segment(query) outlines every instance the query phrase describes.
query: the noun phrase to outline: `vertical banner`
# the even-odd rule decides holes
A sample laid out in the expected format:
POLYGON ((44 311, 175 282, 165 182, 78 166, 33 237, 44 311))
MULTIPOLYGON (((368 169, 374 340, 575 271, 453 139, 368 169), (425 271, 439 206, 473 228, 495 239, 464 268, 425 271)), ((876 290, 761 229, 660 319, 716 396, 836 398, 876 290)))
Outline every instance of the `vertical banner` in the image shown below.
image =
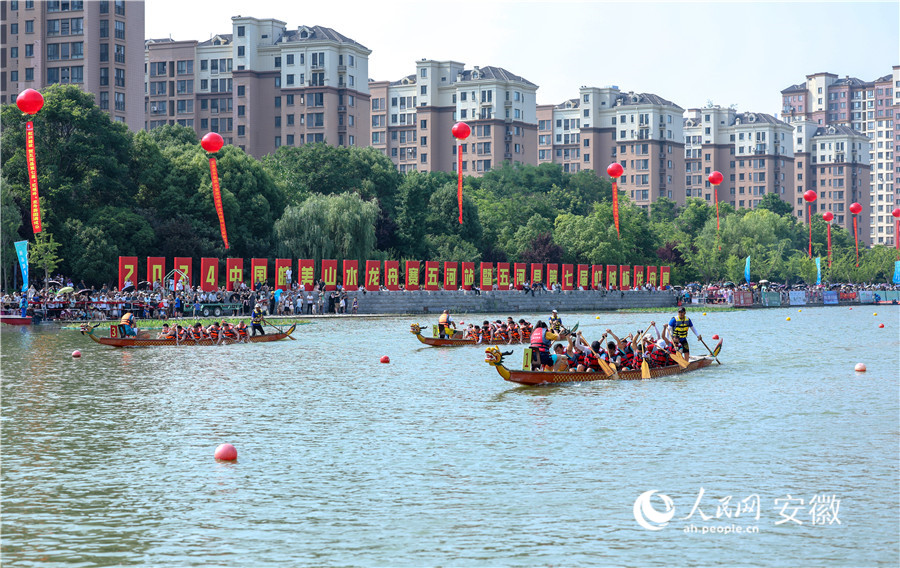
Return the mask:
POLYGON ((816 284, 821 286, 821 257, 817 256, 815 260, 816 267, 817 271, 817 280, 816 284))
POLYGON ((538 283, 542 283, 544 273, 543 268, 543 264, 537 263, 539 264, 531 263, 531 285, 533 289, 538 283))
POLYGON ((510 286, 511 277, 510 270, 510 263, 497 263, 497 283, 499 290, 509 290, 510 286))
POLYGON ((27 291, 29 284, 28 255, 27 253, 28 241, 18 241, 14 243, 22 274, 22 280, 23 282, 22 291, 27 291))
POLYGON ((439 263, 436 261, 425 261, 425 276, 424 289, 430 291, 435 291, 439 289, 439 263))
POLYGON ((342 281, 343 289, 349 291, 357 291, 359 287, 359 279, 358 260, 343 260, 343 272, 342 281))
POLYGON ((336 259, 322 259, 322 279, 325 285, 323 290, 330 291, 336 290, 338 274, 338 267, 336 259))
POLYGON ((574 285, 574 266, 571 264, 562 264, 562 273, 561 284, 562 290, 572 290, 574 285))
POLYGON ((579 264, 577 267, 576 284, 578 289, 587 290, 590 288, 590 270, 589 265, 579 264))
POLYGON ((612 185, 612 193, 613 215, 614 222, 617 232, 617 237, 620 238, 619 214, 618 195, 617 181, 613 178, 612 185))
POLYGON ((621 265, 620 268, 620 290, 631 290, 631 266, 627 265, 621 265))
POLYGON ((636 290, 644 286, 645 281, 644 278, 644 266, 639 266, 635 265, 633 272, 633 285, 636 290))
POLYGON ((609 290, 613 290, 617 289, 618 285, 618 269, 617 265, 607 265, 607 272, 606 276, 607 288, 609 290))
POLYGON ((226 251, 229 247, 223 209, 215 156, 209 158, 212 184, 212 188, 215 208, 219 221, 221 234, 226 251))
POLYGON ((592 289, 597 290, 601 290, 603 287, 603 265, 592 265, 591 268, 592 273, 591 280, 591 285, 592 289))
POLYGON ((29 180, 31 208, 31 216, 33 229, 33 233, 40 233, 42 229, 36 165, 34 135, 33 123, 29 120, 26 124, 26 161, 29 180))
POLYGON ((365 288, 368 291, 380 291, 381 276, 380 272, 381 268, 381 262, 376 260, 367 260, 365 268, 366 269, 365 288))
POLYGON ((480 262, 480 288, 483 290, 491 290, 493 285, 493 263, 480 262))
MULTIPOLYGON (((147 260, 145 280, 150 283, 152 289, 153 282, 159 282, 162 286, 165 275, 165 257, 148 257, 147 260)), ((134 282, 135 286, 137 286, 138 282, 134 282)))
POLYGON ((243 271, 244 263, 243 258, 226 258, 226 291, 233 291, 238 289, 243 280, 243 271))
POLYGON ((670 285, 670 275, 671 267, 667 266, 660 266, 660 288, 663 289, 670 285))
POLYGON ((399 267, 399 261, 385 261, 384 265, 385 275, 385 286, 388 290, 395 291, 399 290, 399 286, 400 282, 399 277, 400 272, 399 267))
POLYGON ((524 263, 515 263, 513 269, 514 267, 514 285, 516 289, 521 290, 523 289, 523 285, 527 278, 527 265, 524 263))
POLYGON ((219 260, 216 258, 201 258, 200 281, 201 290, 206 291, 216 291, 218 288, 218 264, 219 260))
MULTIPOLYGON (((193 282, 192 265, 193 261, 191 257, 174 257, 174 269, 178 271, 174 275, 174 281, 177 289, 177 285, 182 279, 182 273, 186 281, 184 286, 187 288, 191 287, 193 282)), ((160 282, 161 286, 166 287, 169 283, 160 282)))
POLYGON ((471 290, 475 281, 475 266, 474 262, 464 262, 461 264, 462 268, 462 277, 461 286, 463 290, 471 290))
POLYGON ((559 269, 558 264, 554 264, 548 263, 546 266, 546 283, 548 289, 552 289, 553 285, 560 282, 559 269))
POLYGON ((752 258, 748 255, 745 262, 744 276, 747 283, 749 284, 750 282, 750 258, 752 258))
POLYGON ((251 285, 255 290, 257 285, 263 285, 267 283, 268 273, 268 263, 267 259, 255 258, 251 258, 251 285))
POLYGON ((312 259, 299 259, 297 264, 298 266, 298 283, 303 291, 311 291, 315 289, 315 261, 312 259))
POLYGON ((132 284, 137 285, 137 265, 138 261, 136 256, 120 256, 119 259, 118 282, 118 290, 122 290, 125 281, 129 280, 132 284))
POLYGON ((275 258, 275 290, 288 290, 290 287, 287 276, 287 273, 290 269, 292 265, 292 259, 281 259, 275 258))
POLYGON ((658 285, 657 268, 656 266, 646 266, 646 281, 652 288, 656 289, 658 285))
POLYGON ((458 272, 458 262, 444 262, 444 290, 457 290, 458 286, 459 273, 458 272))
POLYGON ((900 260, 896 261, 895 262, 895 268, 892 280, 892 283, 895 284, 900 285, 900 260))
POLYGON ((407 261, 405 268, 405 290, 419 290, 420 274, 419 276, 420 265, 420 261, 407 261))

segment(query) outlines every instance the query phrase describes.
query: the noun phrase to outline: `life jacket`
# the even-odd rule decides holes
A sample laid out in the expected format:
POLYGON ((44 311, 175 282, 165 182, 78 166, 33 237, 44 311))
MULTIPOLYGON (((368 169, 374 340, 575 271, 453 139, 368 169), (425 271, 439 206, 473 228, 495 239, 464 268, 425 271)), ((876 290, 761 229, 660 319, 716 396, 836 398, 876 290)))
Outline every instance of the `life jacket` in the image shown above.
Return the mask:
POLYGON ((191 335, 193 339, 198 340, 203 339, 204 334, 202 328, 192 328, 190 331, 191 335))
POLYGON ((236 329, 239 337, 241 338, 245 338, 248 336, 247 327, 242 324, 236 327, 236 329))
POLYGON ((525 323, 521 327, 521 336, 524 337, 530 337, 533 331, 533 329, 530 324, 525 323))
POLYGON ((224 328, 222 328, 222 332, 223 332, 225 337, 231 339, 235 339, 239 336, 238 335, 233 326, 228 326, 224 328))
POLYGON ((649 353, 650 363, 654 366, 658 367, 662 367, 668 365, 669 359, 667 351, 663 348, 654 347, 649 353))
POLYGON ((495 340, 509 341, 509 336, 508 331, 498 328, 495 333, 495 340))
POLYGON ((676 316, 670 320, 669 324, 672 329, 672 336, 681 339, 687 338, 688 330, 692 325, 690 318, 686 317, 683 319, 676 316))
POLYGON ((583 358, 582 363, 587 367, 596 369, 599 368, 599 360, 597 356, 591 351, 583 353, 583 358))
POLYGON ((188 338, 189 336, 189 332, 183 328, 182 329, 181 331, 177 333, 179 340, 184 340, 188 338))
POLYGON ((562 325, 561 319, 557 316, 550 316, 549 321, 549 325, 551 330, 557 331, 561 329, 562 325))
POLYGON ((531 348, 538 351, 545 352, 549 351, 551 342, 546 337, 546 328, 537 328, 531 333, 530 344, 531 348))
POLYGON ((478 337, 479 337, 479 333, 477 329, 472 329, 467 331, 466 336, 467 339, 472 339, 477 341, 478 337))
POLYGON ((258 309, 254 309, 252 313, 252 322, 253 324, 257 324, 261 323, 262 319, 262 311, 258 309))
POLYGON ((169 331, 165 334, 164 338, 167 339, 176 339, 177 335, 177 331, 174 329, 169 329, 169 331))
POLYGON ((221 332, 221 329, 210 326, 206 331, 209 337, 213 339, 218 339, 221 332))
POLYGON ((449 314, 442 313, 442 314, 439 319, 439 325, 443 325, 445 326, 449 324, 450 317, 449 314))
POLYGON ((121 317, 120 321, 120 325, 126 325, 133 326, 134 322, 134 313, 128 312, 121 317))

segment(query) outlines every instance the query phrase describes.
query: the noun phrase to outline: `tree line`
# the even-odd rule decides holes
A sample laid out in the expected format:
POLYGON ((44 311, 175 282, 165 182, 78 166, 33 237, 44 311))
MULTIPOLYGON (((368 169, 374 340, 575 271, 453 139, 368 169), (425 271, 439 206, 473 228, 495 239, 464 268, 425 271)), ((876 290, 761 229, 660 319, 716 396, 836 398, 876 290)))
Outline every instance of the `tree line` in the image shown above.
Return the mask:
MULTIPOLYGON (((303 258, 373 260, 405 260, 672 265, 672 282, 743 280, 745 257, 751 256, 751 278, 791 283, 816 281, 815 263, 807 255, 808 228, 791 216, 791 206, 770 192, 755 211, 720 203, 721 230, 717 232, 715 209, 701 199, 691 199, 683 208, 663 197, 647 213, 619 192, 621 237, 617 236, 613 221, 610 179, 588 170, 568 174, 557 164, 526 165, 506 164, 479 177, 464 177, 463 224, 458 223, 456 175, 440 172, 400 174, 390 159, 373 148, 342 148, 320 143, 282 148, 258 161, 235 146, 226 146, 216 154, 230 249, 224 250, 213 200, 207 157, 191 127, 168 126, 132 133, 97 107, 92 96, 73 86, 55 85, 44 90, 45 107, 34 117, 38 177, 44 232, 37 243, 31 229, 29 189, 25 158, 25 116, 12 104, 0 108, 3 129, 0 138, 0 278, 6 290, 13 286, 18 270, 13 241, 28 240, 35 244, 31 260, 94 285, 115 283, 119 256, 303 258)), ((888 281, 893 273, 894 250, 886 247, 861 248, 857 269, 852 233, 832 227, 833 265, 826 264, 826 223, 819 218, 813 220, 813 256, 823 256, 823 279, 834 281, 888 281)))

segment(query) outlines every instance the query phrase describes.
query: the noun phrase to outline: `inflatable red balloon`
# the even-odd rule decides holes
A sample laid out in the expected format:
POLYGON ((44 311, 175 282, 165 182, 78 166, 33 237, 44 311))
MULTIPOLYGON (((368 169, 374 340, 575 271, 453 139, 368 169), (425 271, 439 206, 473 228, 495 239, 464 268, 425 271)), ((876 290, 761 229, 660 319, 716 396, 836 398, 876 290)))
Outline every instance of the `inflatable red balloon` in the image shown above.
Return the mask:
POLYGON ((208 132, 201 140, 201 145, 206 152, 214 153, 218 152, 224 145, 224 140, 218 133, 212 132, 208 132))
POLYGON ((828 211, 823 214, 823 220, 827 222, 831 222, 834 218, 834 216, 832 212, 828 211))
POLYGON ((717 185, 721 184, 724 178, 723 174, 718 171, 714 171, 709 175, 708 180, 711 185, 717 185))
POLYGON ((616 178, 620 177, 623 173, 623 167, 618 162, 614 162, 607 167, 607 172, 610 177, 616 178))
POLYGON ((815 201, 817 197, 816 193, 812 190, 809 190, 804 193, 803 197, 807 202, 811 202, 815 201))
POLYGON ((29 88, 19 94, 16 99, 16 105, 23 113, 31 115, 36 114, 42 107, 44 103, 44 98, 38 91, 29 88))
POLYGON ((452 135, 459 140, 464 140, 471 134, 471 130, 469 126, 464 122, 457 122, 451 129, 452 135))
POLYGON ((855 202, 850 205, 849 210, 854 214, 858 214, 862 211, 862 206, 858 203, 855 202))
POLYGON ((896 218, 900 219, 900 208, 895 208, 892 212, 892 216, 894 216, 896 218))

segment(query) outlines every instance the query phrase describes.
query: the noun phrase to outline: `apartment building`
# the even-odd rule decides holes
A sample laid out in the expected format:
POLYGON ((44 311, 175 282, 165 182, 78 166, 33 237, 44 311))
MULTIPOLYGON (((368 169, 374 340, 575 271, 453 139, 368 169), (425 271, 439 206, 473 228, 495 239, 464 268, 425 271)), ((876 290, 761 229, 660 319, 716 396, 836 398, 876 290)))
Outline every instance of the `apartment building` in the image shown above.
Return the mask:
POLYGON ((724 181, 718 186, 718 201, 729 203, 737 208, 755 208, 766 193, 773 192, 786 202, 792 203, 795 197, 794 174, 794 151, 791 126, 769 114, 749 112, 739 113, 735 109, 718 106, 709 106, 704 108, 688 110, 684 122, 685 193, 687 197, 699 197, 713 204, 716 198, 713 186, 707 181, 711 172, 718 171, 723 174, 724 181))
POLYGON ((144 125, 143 78, 140 74, 144 56, 144 0, 65 0, 29 1, 1 0, 0 8, 0 103, 12 103, 20 92, 28 88, 39 90, 51 84, 73 84, 94 95, 99 107, 110 114, 112 120, 126 123, 131 130, 140 130, 144 125))
POLYGON ((869 139, 868 160, 868 194, 860 195, 858 202, 864 207, 860 227, 861 238, 874 244, 895 245, 892 209, 900 205, 900 187, 895 186, 894 179, 900 172, 896 148, 900 140, 900 128, 895 123, 895 115, 900 107, 897 91, 900 86, 900 69, 894 65, 892 73, 869 82, 848 76, 841 78, 831 73, 817 73, 806 76, 806 81, 782 90, 783 118, 791 124, 804 124, 808 132, 810 123, 818 128, 832 125, 850 128, 869 139), (871 218, 865 218, 866 211, 871 211, 871 218))
POLYGON ((416 72, 397 81, 374 81, 369 83, 371 98, 371 144, 393 160, 401 173, 412 171, 436 171, 455 172, 457 168, 457 144, 451 133, 453 123, 464 120, 473 132, 459 147, 462 152, 462 171, 468 175, 481 175, 504 162, 536 164, 536 85, 500 67, 474 67, 468 71, 462 62, 421 59, 416 64, 416 72))

